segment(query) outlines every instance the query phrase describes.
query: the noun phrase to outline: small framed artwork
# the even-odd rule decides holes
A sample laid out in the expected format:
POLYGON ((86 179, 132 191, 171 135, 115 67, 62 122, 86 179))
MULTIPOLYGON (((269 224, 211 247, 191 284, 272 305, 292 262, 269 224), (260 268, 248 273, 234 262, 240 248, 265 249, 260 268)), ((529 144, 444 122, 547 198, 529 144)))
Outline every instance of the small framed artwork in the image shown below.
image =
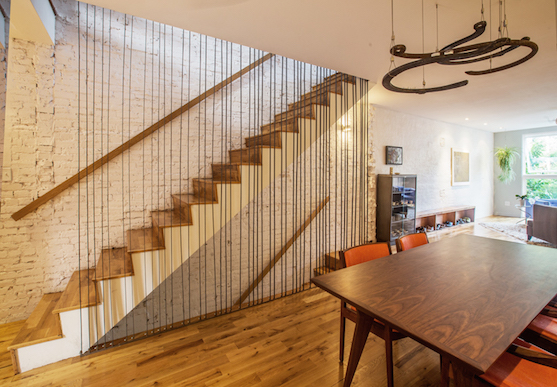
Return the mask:
POLYGON ((401 147, 390 146, 386 146, 386 164, 389 165, 402 165, 403 163, 403 148, 401 147))
POLYGON ((452 149, 451 166, 452 171, 451 175, 452 179, 451 183, 453 186, 464 185, 470 185, 470 161, 469 152, 455 149, 452 149))

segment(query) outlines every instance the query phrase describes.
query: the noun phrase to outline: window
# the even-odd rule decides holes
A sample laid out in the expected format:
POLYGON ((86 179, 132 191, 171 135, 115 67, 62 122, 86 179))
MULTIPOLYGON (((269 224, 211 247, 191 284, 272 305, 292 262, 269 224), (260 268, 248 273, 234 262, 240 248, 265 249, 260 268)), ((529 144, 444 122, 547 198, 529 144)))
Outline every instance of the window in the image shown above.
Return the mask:
POLYGON ((529 198, 552 199, 557 199, 557 133, 546 133, 535 135, 526 135, 523 139, 523 182, 526 187, 526 192, 529 198))

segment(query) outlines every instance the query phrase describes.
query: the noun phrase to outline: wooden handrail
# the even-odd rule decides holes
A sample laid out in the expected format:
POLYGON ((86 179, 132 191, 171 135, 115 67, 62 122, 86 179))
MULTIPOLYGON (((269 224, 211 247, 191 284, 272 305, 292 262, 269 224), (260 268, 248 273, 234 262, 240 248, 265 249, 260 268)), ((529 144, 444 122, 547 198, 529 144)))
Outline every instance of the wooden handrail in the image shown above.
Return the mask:
POLYGON ((295 241, 303 232, 312 221, 319 213, 329 201, 330 197, 326 197, 305 222, 297 231, 287 242, 283 248, 276 254, 274 258, 257 277, 247 290, 243 292, 239 300, 235 304, 234 306, 238 306, 242 304, 270 271, 278 262, 281 258, 292 245, 295 241))
POLYGON ((12 218, 17 221, 47 202, 77 182, 133 146, 157 130, 206 99, 245 74, 266 61, 272 58, 275 54, 267 54, 215 86, 184 105, 146 129, 126 142, 99 159, 65 181, 13 214, 12 218))

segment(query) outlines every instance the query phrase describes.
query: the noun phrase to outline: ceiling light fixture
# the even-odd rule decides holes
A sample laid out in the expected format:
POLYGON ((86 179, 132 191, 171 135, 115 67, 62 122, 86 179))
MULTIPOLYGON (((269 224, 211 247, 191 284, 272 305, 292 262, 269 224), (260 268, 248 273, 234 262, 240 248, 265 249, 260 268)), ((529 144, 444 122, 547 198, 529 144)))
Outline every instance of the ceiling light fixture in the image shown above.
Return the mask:
MULTIPOLYGON (((391 61, 391 69, 384 77, 382 83, 385 88, 391 91, 402 93, 413 93, 422 94, 459 88, 468 84, 468 79, 443 86, 426 88, 424 74, 423 89, 395 87, 391 81, 398 75, 408 70, 436 63, 442 65, 460 65, 474 63, 490 59, 490 69, 475 71, 465 71, 469 75, 485 75, 505 70, 520 65, 533 57, 538 52, 538 46, 528 36, 516 41, 503 36, 504 30, 508 36, 506 13, 506 1, 504 21, 500 19, 499 28, 499 38, 495 40, 466 46, 462 45, 482 35, 485 31, 487 23, 484 19, 484 9, 482 0, 482 20, 473 26, 475 32, 468 36, 452 43, 435 52, 419 54, 406 53, 406 45, 395 45, 394 18, 392 14, 391 61), (531 51, 526 56, 511 63, 493 68, 491 62, 493 58, 500 57, 520 47, 528 47, 531 51), (394 56, 402 58, 418 60, 394 68, 394 56)), ((394 0, 391 0, 392 13, 394 9, 393 4, 394 0)), ((422 14, 422 29, 424 28, 422 14)), ((504 5, 500 1, 500 8, 504 5)))

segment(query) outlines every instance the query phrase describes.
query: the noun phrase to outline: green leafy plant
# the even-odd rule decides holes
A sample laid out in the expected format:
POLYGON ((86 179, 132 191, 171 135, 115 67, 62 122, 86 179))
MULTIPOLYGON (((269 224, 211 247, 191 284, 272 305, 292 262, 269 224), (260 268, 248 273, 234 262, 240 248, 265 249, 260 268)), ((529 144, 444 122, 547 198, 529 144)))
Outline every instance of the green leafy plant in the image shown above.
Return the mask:
POLYGON ((512 168, 515 162, 520 156, 516 147, 498 147, 495 151, 495 157, 500 168, 501 172, 498 177, 499 180, 504 183, 507 184, 515 179, 516 175, 512 168))
POLYGON ((527 195, 529 194, 521 195, 516 194, 515 196, 517 200, 524 200, 529 196, 527 195))

